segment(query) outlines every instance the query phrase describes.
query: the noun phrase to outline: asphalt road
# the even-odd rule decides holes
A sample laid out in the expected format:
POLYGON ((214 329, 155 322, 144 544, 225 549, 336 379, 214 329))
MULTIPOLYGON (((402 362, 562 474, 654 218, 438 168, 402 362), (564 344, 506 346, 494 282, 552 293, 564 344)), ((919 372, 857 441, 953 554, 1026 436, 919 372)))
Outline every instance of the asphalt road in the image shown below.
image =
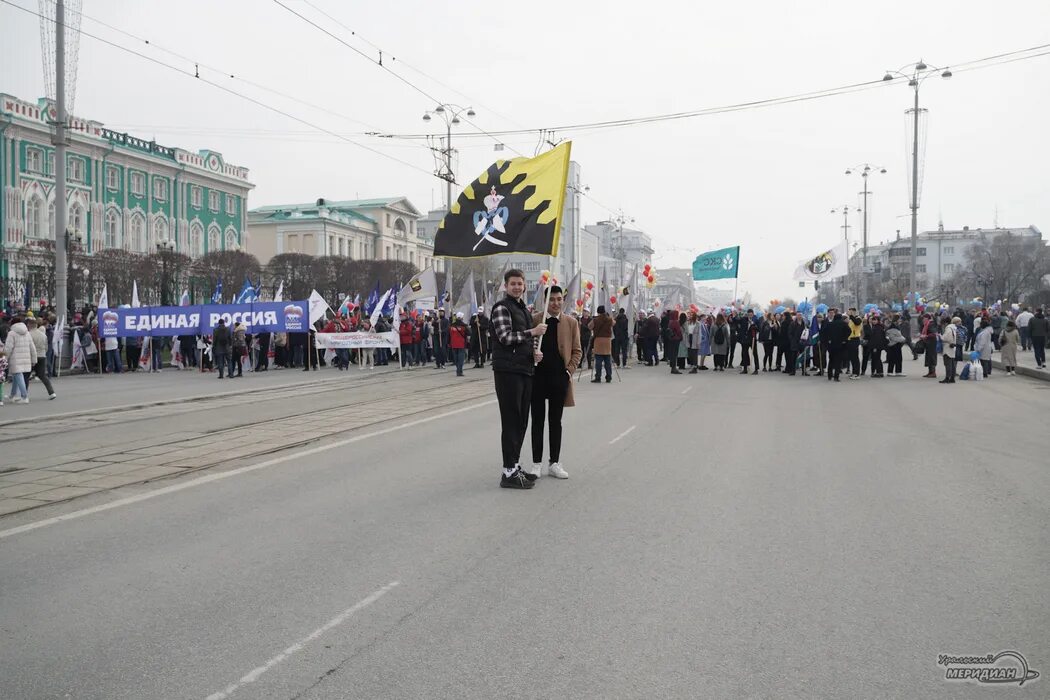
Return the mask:
MULTIPOLYGON (((631 368, 621 384, 578 384, 578 408, 567 409, 564 459, 569 481, 542 480, 530 493, 498 489, 498 414, 485 398, 379 428, 367 427, 302 451, 283 452, 177 491, 134 490, 143 500, 68 520, 46 520, 87 508, 76 501, 31 511, 31 520, 0 518, 0 698, 296 698, 787 697, 792 698, 1047 697, 1050 669, 1050 475, 1046 435, 1050 385, 1023 377, 943 386, 924 380, 909 362, 912 377, 830 384, 821 379, 707 373, 674 377, 658 369, 631 368), (1020 687, 946 681, 937 654, 984 654, 1016 649, 1042 676, 1020 687), (11 526, 36 520, 45 526, 5 536, 11 526)), ((306 390, 283 399, 292 408, 312 402, 306 390)))

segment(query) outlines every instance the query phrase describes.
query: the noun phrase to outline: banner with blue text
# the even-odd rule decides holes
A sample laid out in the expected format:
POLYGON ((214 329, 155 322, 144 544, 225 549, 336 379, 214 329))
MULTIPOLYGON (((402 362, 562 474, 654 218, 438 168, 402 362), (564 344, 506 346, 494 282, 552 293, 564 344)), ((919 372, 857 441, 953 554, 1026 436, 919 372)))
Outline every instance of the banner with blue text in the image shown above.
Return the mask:
POLYGON ((203 335, 211 335, 221 318, 230 329, 237 323, 244 323, 247 333, 274 332, 303 333, 309 330, 308 313, 309 303, 305 301, 286 302, 258 302, 247 304, 114 308, 99 310, 99 337, 113 337, 203 335))

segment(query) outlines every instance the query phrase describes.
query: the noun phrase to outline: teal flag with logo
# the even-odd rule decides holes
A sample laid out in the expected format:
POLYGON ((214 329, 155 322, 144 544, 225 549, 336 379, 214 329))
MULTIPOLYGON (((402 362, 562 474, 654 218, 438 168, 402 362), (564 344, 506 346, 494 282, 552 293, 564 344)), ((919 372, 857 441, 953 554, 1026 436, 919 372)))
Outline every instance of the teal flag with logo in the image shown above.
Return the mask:
POLYGON ((711 280, 729 278, 737 278, 738 272, 740 247, 738 246, 702 253, 694 261, 692 267, 692 274, 693 280, 711 280))

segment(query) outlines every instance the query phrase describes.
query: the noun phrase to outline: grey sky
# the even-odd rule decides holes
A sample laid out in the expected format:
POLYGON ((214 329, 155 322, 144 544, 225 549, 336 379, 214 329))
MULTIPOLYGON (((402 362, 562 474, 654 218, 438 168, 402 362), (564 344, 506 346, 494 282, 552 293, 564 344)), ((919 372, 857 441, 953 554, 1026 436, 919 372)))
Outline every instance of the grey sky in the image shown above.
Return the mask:
MULTIPOLYGON (((387 64, 437 98, 476 107, 475 123, 487 130, 558 125, 687 110, 786 95, 878 79, 887 70, 921 58, 941 66, 1050 42, 1050 4, 1042 0, 1007 2, 886 2, 864 5, 840 2, 664 3, 531 2, 519 5, 430 2, 313 2, 390 53, 471 97, 466 98, 410 70, 387 64)), ((837 242, 843 221, 828 210, 856 202, 861 180, 843 176, 845 167, 866 161, 887 167, 888 175, 872 177, 871 241, 907 233, 907 135, 904 111, 910 104, 910 90, 902 84, 809 102, 607 131, 555 134, 574 140, 573 154, 596 201, 623 210, 654 237, 658 266, 687 265, 702 249, 742 245, 741 284, 760 300, 799 294, 791 275, 797 261, 837 242)), ((424 210, 441 201, 441 181, 338 140, 201 83, 83 37, 75 113, 168 145, 219 150, 231 162, 249 167, 255 184, 250 205, 404 194, 424 210)), ((421 133, 431 101, 269 0, 181 1, 84 0, 83 12, 175 51, 392 133, 421 133)), ((997 206, 1000 225, 1050 227, 1047 120, 1050 97, 1050 55, 927 81, 920 96, 931 117, 919 228, 933 228, 941 214, 947 227, 991 226, 997 206)), ((0 90, 31 99, 44 94, 37 19, 0 4, 0 90)), ((342 134, 371 129, 205 72, 225 85, 342 134)), ((468 181, 495 159, 491 140, 461 138, 460 180, 468 181)), ((434 158, 418 144, 352 137, 429 171, 434 158)), ((375 51, 297 0, 282 0, 373 56, 375 51)), ((85 19, 83 29, 132 47, 135 42, 85 19)), ((504 140, 523 154, 534 152, 535 136, 509 136, 504 140)), ((609 212, 585 199, 584 222, 608 218, 609 212)), ((140 45, 149 54, 192 71, 188 63, 140 45)), ((36 1, 11 0, 36 10, 36 1)))

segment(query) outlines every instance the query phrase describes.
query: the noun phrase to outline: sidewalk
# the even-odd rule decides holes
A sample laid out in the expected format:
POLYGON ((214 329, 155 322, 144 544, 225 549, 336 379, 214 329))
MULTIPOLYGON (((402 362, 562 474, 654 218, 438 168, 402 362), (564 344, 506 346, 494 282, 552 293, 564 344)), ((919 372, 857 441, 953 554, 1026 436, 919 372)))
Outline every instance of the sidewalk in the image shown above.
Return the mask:
MULTIPOLYGON (((1023 351, 1019 349, 1017 355, 1018 366, 1015 371, 1019 375, 1032 377, 1046 381, 1050 381, 1050 370, 1045 370, 1037 369, 1035 362, 1033 350, 1023 351)), ((1006 371, 1001 362, 1001 356, 998 351, 994 351, 992 357, 993 370, 1006 371)), ((1050 349, 1046 352, 1050 355, 1050 349)))

